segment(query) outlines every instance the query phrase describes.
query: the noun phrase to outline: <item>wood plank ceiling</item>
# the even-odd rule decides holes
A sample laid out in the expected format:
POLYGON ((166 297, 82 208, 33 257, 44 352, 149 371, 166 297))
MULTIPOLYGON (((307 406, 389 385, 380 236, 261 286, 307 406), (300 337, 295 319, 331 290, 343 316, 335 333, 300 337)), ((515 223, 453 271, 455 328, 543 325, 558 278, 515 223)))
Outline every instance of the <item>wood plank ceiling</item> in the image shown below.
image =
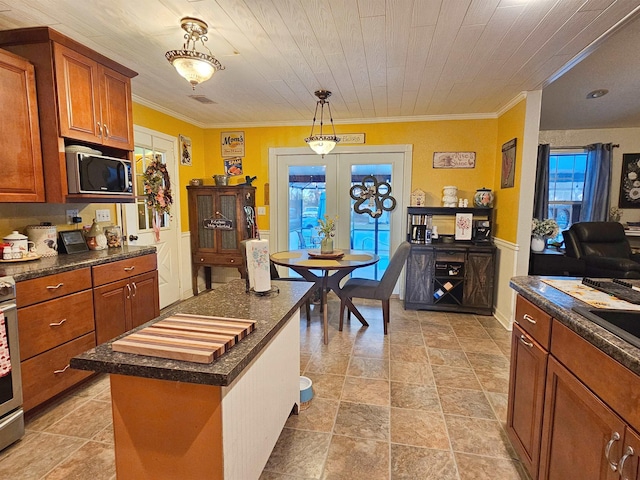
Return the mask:
POLYGON ((314 91, 320 88, 332 90, 331 105, 336 123, 401 118, 411 120, 434 116, 495 114, 521 92, 538 89, 588 47, 639 9, 637 1, 625 0, 135 0, 38 0, 20 1, 0 0, 0 29, 48 25, 140 73, 132 82, 135 98, 203 126, 310 124, 315 104, 314 91), (193 91, 164 58, 165 51, 181 47, 183 40, 179 20, 184 16, 196 16, 210 25, 207 45, 226 68, 193 91), (207 105, 189 97, 201 94, 216 103, 207 105))

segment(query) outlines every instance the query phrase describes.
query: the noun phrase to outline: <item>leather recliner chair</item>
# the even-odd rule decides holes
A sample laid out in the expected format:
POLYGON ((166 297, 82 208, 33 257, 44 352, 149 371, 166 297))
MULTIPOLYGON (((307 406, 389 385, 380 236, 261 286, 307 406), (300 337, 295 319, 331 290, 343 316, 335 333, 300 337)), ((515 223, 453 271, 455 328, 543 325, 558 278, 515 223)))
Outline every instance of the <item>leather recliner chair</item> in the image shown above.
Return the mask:
POLYGON ((568 230, 562 232, 564 237, 566 253, 569 256, 581 259, 585 262, 585 276, 600 278, 640 278, 640 254, 633 254, 625 234, 623 226, 617 222, 582 222, 573 224, 568 230))

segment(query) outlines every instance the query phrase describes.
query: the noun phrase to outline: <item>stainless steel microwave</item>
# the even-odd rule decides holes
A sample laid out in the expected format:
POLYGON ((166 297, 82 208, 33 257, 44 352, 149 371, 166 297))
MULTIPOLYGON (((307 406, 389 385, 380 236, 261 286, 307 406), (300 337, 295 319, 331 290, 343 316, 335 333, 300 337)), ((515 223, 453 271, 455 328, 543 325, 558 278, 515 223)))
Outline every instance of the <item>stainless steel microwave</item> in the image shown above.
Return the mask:
POLYGON ((68 189, 70 193, 122 195, 132 195, 132 184, 131 161, 127 159, 121 159, 80 152, 66 152, 68 189))

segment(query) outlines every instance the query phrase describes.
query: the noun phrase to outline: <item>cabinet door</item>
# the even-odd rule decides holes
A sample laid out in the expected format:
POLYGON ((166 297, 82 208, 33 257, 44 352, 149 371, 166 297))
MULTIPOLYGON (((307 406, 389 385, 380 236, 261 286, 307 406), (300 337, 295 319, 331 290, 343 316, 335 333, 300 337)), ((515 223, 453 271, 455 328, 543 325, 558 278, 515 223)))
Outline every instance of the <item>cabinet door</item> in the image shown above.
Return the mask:
POLYGON ((463 301, 463 305, 481 307, 491 308, 493 304, 494 262, 494 253, 469 252, 465 264, 465 275, 463 301))
POLYGON ((611 470, 609 461, 617 463, 622 454, 622 443, 625 427, 621 419, 554 358, 550 357, 548 363, 539 480, 564 480, 569 479, 592 480, 616 480, 619 472, 611 470), (608 449, 609 459, 605 458, 608 449))
POLYGON ((133 129, 130 79, 127 77, 100 65, 99 70, 101 101, 101 114, 103 133, 103 144, 127 150, 133 150, 133 129))
POLYGON ((130 308, 130 297, 132 293, 128 284, 128 279, 94 288, 93 292, 95 323, 95 332, 97 345, 103 343, 127 331, 127 327, 130 308))
POLYGON ((129 282, 132 290, 131 299, 131 324, 129 328, 134 328, 157 317, 159 314, 158 271, 154 271, 132 277, 129 282))
POLYGON ((35 83, 34 67, 27 61, 8 52, 0 50, 0 104, 5 117, 0 128, 0 148, 2 152, 2 174, 0 178, 0 202, 45 202, 43 169, 35 83))
POLYGON ((540 445, 548 353, 529 337, 518 325, 513 324, 508 412, 507 419, 507 432, 522 461, 532 478, 536 478, 539 464, 540 445))
POLYGON ((619 463, 619 469, 621 480, 640 480, 640 463, 638 457, 640 454, 640 436, 628 427, 625 434, 625 440, 624 447, 622 451, 623 456, 619 463))
POLYGON ((81 54, 56 43, 54 47, 56 77, 58 100, 60 136, 95 143, 101 143, 100 121, 99 73, 97 63, 81 54))
POLYGON ((435 257, 432 249, 412 246, 407 262, 406 279, 405 304, 414 303, 429 305, 433 304, 433 281, 434 261, 435 257))

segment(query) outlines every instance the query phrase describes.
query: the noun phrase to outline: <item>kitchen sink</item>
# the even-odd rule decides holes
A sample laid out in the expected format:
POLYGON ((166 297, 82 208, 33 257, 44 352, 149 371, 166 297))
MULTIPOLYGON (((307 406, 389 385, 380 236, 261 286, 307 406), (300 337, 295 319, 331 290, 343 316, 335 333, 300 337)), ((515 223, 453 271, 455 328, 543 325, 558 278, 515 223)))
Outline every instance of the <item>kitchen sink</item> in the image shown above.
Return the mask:
POLYGON ((585 317, 640 349, 640 311, 609 309, 602 309, 590 307, 573 307, 574 311, 585 317))

